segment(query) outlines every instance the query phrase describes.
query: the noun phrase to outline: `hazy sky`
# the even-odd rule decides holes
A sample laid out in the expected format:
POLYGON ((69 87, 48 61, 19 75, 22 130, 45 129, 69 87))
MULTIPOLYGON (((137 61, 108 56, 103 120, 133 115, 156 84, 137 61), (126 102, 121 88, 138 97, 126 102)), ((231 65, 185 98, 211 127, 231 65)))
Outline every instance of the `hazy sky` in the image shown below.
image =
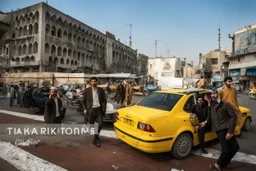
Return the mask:
MULTIPOLYGON (((256 23, 255 11, 256 1, 252 0, 162 0, 48 0, 48 4, 61 11, 85 23, 98 30, 103 31, 107 30, 112 33, 123 42, 127 44, 129 40, 130 24, 132 24, 132 34, 133 48, 138 49, 139 53, 143 53, 151 57, 155 57, 155 39, 161 40, 158 44, 158 55, 167 56, 167 50, 170 50, 170 56, 174 56, 183 58, 186 57, 188 61, 194 61, 197 65, 199 53, 204 53, 217 48, 217 36, 219 22, 221 30, 221 45, 222 49, 231 49, 231 39, 228 38, 228 34, 246 26, 256 23)), ((0 11, 7 12, 35 4, 41 2, 37 0, 0 0, 0 11)))

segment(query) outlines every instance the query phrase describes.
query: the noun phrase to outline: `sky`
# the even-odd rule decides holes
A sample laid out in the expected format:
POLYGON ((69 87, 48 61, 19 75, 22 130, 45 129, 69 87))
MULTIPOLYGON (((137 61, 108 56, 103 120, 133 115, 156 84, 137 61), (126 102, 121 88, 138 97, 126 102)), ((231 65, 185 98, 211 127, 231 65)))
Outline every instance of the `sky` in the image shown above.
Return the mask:
MULTIPOLYGON (((187 62, 193 61, 195 65, 198 65, 199 53, 206 53, 217 48, 218 44, 217 40, 218 28, 220 25, 221 33, 221 50, 231 49, 232 40, 228 38, 228 34, 232 34, 237 30, 256 23, 255 12, 256 1, 252 0, 48 0, 49 5, 98 30, 103 31, 108 31, 115 35, 117 39, 119 38, 121 42, 128 45, 130 32, 130 24, 132 24, 132 48, 138 49, 138 53, 142 53, 150 57, 155 57, 155 40, 159 40, 157 46, 157 56, 167 57, 169 52, 169 57, 174 56, 187 59, 187 62)), ((0 11, 9 12, 18 8, 23 8, 43 1, 35 0, 0 0, 0 11)))

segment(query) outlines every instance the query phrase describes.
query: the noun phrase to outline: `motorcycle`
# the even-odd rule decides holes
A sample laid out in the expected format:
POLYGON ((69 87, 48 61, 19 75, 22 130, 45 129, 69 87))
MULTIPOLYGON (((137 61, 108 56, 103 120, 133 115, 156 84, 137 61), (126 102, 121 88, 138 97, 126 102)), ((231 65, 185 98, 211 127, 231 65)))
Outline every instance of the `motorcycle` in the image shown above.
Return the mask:
POLYGON ((256 100, 256 93, 251 89, 250 88, 249 95, 250 99, 252 99, 256 100))

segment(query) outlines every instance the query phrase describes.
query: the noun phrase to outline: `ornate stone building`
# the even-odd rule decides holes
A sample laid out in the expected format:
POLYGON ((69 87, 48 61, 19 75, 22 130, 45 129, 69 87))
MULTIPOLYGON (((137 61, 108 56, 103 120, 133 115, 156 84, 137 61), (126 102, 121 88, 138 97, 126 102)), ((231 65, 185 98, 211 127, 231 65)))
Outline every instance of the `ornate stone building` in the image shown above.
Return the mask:
POLYGON ((144 75, 147 75, 148 71, 148 63, 149 57, 143 54, 138 53, 137 58, 137 74, 138 76, 142 75, 146 76, 144 75))
POLYGON ((8 52, 9 63, 8 68, 9 72, 75 72, 92 73, 115 72, 135 72, 135 68, 133 64, 136 60, 137 52, 129 47, 116 40, 114 35, 110 36, 109 34, 103 33, 67 15, 44 3, 40 3, 28 7, 7 13, 9 19, 10 29, 6 32, 1 40, 5 42, 5 47, 9 47, 8 52))
POLYGON ((107 39, 107 52, 106 65, 108 69, 107 70, 108 73, 119 72, 134 73, 136 72, 137 56, 137 50, 135 50, 121 43, 119 39, 117 41, 114 35, 106 31, 106 32, 103 33, 106 35, 107 39))

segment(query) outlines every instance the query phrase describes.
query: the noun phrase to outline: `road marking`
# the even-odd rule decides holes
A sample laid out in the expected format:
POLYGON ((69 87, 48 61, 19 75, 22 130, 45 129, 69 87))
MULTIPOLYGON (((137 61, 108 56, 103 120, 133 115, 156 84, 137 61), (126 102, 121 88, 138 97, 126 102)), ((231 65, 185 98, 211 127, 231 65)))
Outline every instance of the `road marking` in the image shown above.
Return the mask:
MULTIPOLYGON (((245 162, 244 163, 256 164, 256 155, 247 154, 245 153, 239 152, 234 156, 233 161, 245 162)), ((4 110, 0 110, 0 113, 7 114, 20 117, 31 119, 39 121, 44 121, 44 120, 43 116, 36 116, 29 114, 17 112, 10 111, 4 110)), ((214 159, 218 159, 219 155, 220 155, 220 151, 213 149, 211 149, 207 148, 208 154, 202 154, 200 150, 194 150, 193 149, 192 154, 199 156, 201 156, 214 159)), ((100 134, 101 134, 101 136, 118 139, 118 138, 114 131, 110 130, 102 130, 100 134)))
POLYGON ((29 153, 22 149, 11 144, 12 143, 0 141, 0 158, 1 158, 11 164, 16 168, 23 171, 23 170, 27 171, 32 170, 30 171, 39 169, 43 171, 67 171, 67 170, 51 163, 48 161, 42 159, 29 153))
MULTIPOLYGON (((237 152, 233 159, 231 160, 235 161, 247 163, 254 164, 256 164, 256 156, 254 155, 244 153, 240 152, 237 152)), ((210 153, 206 154, 202 154, 200 150, 194 150, 193 149, 192 154, 205 157, 214 159, 218 159, 219 157, 221 152, 218 150, 207 148, 205 149, 210 153)))

